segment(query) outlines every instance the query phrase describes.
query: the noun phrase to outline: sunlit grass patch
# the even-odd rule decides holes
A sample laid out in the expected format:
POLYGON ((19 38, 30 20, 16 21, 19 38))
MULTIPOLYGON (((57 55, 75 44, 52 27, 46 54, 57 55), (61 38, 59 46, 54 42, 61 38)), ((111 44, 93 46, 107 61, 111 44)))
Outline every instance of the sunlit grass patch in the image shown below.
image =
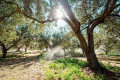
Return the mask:
POLYGON ((8 80, 14 80, 16 78, 12 77, 9 77, 8 80))
POLYGON ((88 67, 88 65, 86 61, 80 60, 69 58, 66 58, 62 59, 58 59, 52 62, 57 63, 63 63, 64 65, 69 67, 73 65, 80 67, 88 67))
POLYGON ((99 52, 100 55, 105 55, 107 54, 103 51, 99 52))
MULTIPOLYGON (((65 58, 63 59, 58 59, 50 62, 47 67, 45 72, 46 78, 46 80, 105 80, 106 78, 107 77, 103 74, 104 75, 99 74, 95 74, 91 72, 88 73, 90 74, 87 74, 83 72, 82 73, 82 68, 87 68, 88 66, 87 62, 85 61, 75 59, 69 58, 65 58)), ((119 69, 117 67, 113 67, 109 64, 105 65, 102 63, 100 63, 102 66, 114 72, 117 72, 119 69)))
POLYGON ((52 69, 50 69, 45 72, 46 78, 46 80, 52 80, 56 79, 56 77, 52 69))
POLYGON ((40 58, 40 63, 43 64, 47 63, 46 62, 45 60, 41 60, 40 58))
POLYGON ((47 69, 45 73, 46 77, 46 80, 52 80, 50 79, 57 80, 86 80, 95 79, 93 78, 92 78, 85 74, 81 71, 81 68, 86 67, 88 66, 86 62, 85 61, 68 58, 64 58, 66 59, 60 59, 53 61, 50 63, 49 62, 48 68, 45 69, 47 69))
POLYGON ((120 52, 112 52, 107 55, 111 56, 120 56, 120 52))
POLYGON ((49 64, 49 68, 58 69, 64 69, 65 67, 66 66, 62 63, 57 63, 57 64, 52 62, 49 64))
POLYGON ((40 58, 43 58, 44 56, 44 54, 41 54, 36 57, 40 58))
POLYGON ((46 57, 47 53, 46 55, 46 52, 41 53, 40 55, 36 56, 41 59, 45 57, 46 57))

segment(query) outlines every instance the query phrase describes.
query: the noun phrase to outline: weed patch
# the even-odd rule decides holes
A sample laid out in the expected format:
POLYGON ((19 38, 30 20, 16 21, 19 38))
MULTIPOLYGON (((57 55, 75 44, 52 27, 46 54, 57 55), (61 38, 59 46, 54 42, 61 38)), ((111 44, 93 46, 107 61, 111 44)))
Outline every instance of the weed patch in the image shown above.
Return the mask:
POLYGON ((87 80, 93 79, 95 78, 92 78, 82 72, 81 69, 83 67, 87 67, 88 66, 86 62, 81 60, 74 59, 68 58, 63 58, 65 59, 60 59, 53 61, 50 63, 49 64, 46 73, 45 71, 46 78, 47 76, 46 80, 52 80, 50 79, 57 80, 85 80, 83 79, 87 80))
MULTIPOLYGON (((104 80, 107 78, 103 75, 98 75, 91 73, 89 75, 84 73, 81 69, 87 67, 88 67, 88 65, 86 61, 79 60, 70 58, 65 58, 63 59, 58 59, 53 61, 49 63, 47 68, 46 69, 45 76, 46 74, 46 80, 104 80)), ((102 66, 112 71, 117 72, 118 70, 118 68, 117 67, 113 67, 109 64, 105 65, 102 63, 100 63, 102 66)))

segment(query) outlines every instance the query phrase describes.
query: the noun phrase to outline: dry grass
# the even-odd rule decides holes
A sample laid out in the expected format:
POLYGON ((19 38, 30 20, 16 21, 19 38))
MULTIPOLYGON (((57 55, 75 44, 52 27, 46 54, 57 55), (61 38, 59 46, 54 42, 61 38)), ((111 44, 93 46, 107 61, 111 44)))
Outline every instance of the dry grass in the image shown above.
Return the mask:
MULTIPOLYGON (((31 53, 29 57, 28 53, 26 57, 26 55, 18 59, 12 59, 8 61, 2 62, 4 63, 0 62, 0 80, 44 80, 44 67, 43 63, 41 63, 39 59, 36 55, 36 54, 31 56, 31 53)), ((37 55, 39 55, 38 53, 37 55)))

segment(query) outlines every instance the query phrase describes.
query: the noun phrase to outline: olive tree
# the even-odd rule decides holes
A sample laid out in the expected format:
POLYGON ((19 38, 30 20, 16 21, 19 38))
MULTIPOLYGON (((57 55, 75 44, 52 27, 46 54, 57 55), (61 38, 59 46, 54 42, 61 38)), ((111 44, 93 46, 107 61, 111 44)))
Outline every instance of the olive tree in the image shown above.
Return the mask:
MULTIPOLYGON (((64 10, 65 14, 61 19, 65 21, 71 28, 77 37, 80 42, 82 48, 87 58, 87 61, 90 69, 95 72, 100 72, 105 73, 107 70, 105 68, 101 67, 96 56, 94 48, 94 37, 93 33, 95 28, 100 25, 103 24, 108 24, 106 23, 113 19, 112 17, 120 17, 119 12, 120 4, 120 0, 50 0, 50 2, 47 0, 22 0, 18 2, 17 0, 10 1, 2 0, 4 2, 8 4, 15 5, 16 11, 14 12, 16 12, 23 15, 27 18, 34 20, 32 21, 36 21, 39 23, 44 24, 42 23, 52 22, 57 20, 60 19, 56 17, 54 13, 55 13, 56 8, 60 6, 64 10), (87 35, 87 39, 86 40, 83 34, 85 33, 82 31, 85 31, 87 35), (46 19, 48 20, 45 20, 46 19), (107 20, 108 19, 110 20, 107 20)), ((12 13, 12 11, 10 15, 14 14, 12 13)), ((108 26, 107 28, 109 28, 108 26)), ((108 73, 110 73, 109 71, 108 73)), ((3 17, 2 18, 3 20, 3 17)))

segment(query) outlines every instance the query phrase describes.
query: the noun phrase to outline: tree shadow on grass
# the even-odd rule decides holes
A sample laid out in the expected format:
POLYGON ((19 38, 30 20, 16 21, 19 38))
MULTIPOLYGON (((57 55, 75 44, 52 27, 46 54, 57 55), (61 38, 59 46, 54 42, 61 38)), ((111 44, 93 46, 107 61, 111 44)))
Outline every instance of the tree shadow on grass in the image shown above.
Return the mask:
POLYGON ((42 53, 41 54, 33 56, 26 56, 15 54, 17 55, 14 54, 6 56, 8 57, 4 59, 5 58, 0 58, 0 67, 5 66, 14 66, 11 68, 14 68, 21 65, 24 65, 25 68, 27 68, 37 62, 41 60, 39 59, 42 59, 44 57, 42 53))
POLYGON ((120 58, 115 57, 117 58, 113 57, 115 58, 109 57, 100 57, 99 59, 103 60, 107 60, 116 61, 120 61, 120 58))

